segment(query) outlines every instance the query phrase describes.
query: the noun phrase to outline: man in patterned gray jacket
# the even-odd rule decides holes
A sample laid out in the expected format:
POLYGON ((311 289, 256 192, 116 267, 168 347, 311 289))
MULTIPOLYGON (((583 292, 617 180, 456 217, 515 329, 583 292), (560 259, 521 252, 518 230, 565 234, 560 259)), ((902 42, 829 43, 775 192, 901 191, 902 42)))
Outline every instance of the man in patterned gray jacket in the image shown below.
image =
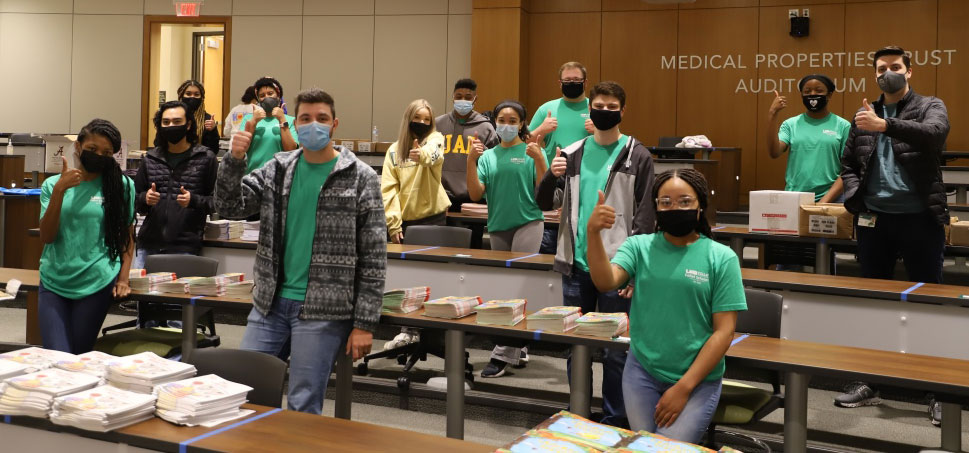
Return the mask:
POLYGON ((260 229, 255 265, 254 306, 248 318, 241 348, 281 356, 288 341, 291 345, 288 409, 320 415, 331 367, 342 347, 356 360, 370 352, 373 333, 379 320, 386 266, 386 229, 379 177, 369 166, 341 147, 335 147, 330 138, 338 125, 333 98, 328 94, 316 88, 299 93, 295 102, 295 123, 302 149, 278 153, 262 167, 246 175, 247 152, 253 135, 245 131, 238 132, 232 144, 231 154, 224 157, 220 165, 216 187, 216 209, 224 217, 243 218, 259 213, 260 229))

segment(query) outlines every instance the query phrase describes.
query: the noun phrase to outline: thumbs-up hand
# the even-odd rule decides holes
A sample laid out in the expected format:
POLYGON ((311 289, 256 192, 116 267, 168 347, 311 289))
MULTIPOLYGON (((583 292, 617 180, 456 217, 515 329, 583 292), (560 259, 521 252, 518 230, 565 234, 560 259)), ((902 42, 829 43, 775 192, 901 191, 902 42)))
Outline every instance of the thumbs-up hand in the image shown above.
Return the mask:
POLYGON ((534 134, 535 140, 527 142, 526 149, 526 154, 533 159, 536 163, 541 161, 541 157, 544 152, 540 143, 542 143, 542 134, 534 134))
POLYGON ((783 96, 780 96, 778 91, 774 90, 775 97, 772 102, 769 111, 770 116, 774 116, 780 111, 787 107, 787 98, 783 96))
POLYGON ((591 119, 586 119, 584 123, 584 125, 585 129, 588 134, 594 134, 595 130, 594 124, 591 119))
POLYGON ((81 172, 79 169, 71 168, 68 163, 67 159, 62 154, 62 168, 60 176, 58 180, 55 184, 53 190, 62 194, 68 189, 72 188, 80 184, 81 180, 81 172))
POLYGON ((150 206, 154 206, 158 203, 160 199, 160 195, 156 188, 155 183, 152 183, 149 189, 146 193, 145 200, 146 198, 146 204, 150 206))
POLYGON ((180 192, 176 199, 177 203, 182 207, 187 208, 189 204, 191 196, 191 193, 186 190, 182 185, 180 188, 180 192))
POLYGON ((246 124, 246 129, 238 132, 233 135, 231 141, 231 153, 233 158, 243 160, 246 158, 246 154, 252 141, 253 133, 253 124, 251 121, 246 124))
POLYGON ((418 162, 420 159, 420 147, 418 139, 413 139, 412 147, 409 151, 408 157, 410 161, 418 162))
POLYGON ((588 221, 587 228, 590 235, 597 234, 604 229, 611 229, 615 222, 615 211, 613 207, 605 204, 605 195, 603 191, 599 189, 598 194, 598 200, 594 209, 588 221))
POLYGON ((477 133, 473 137, 469 137, 468 145, 468 149, 469 153, 468 158, 476 161, 482 155, 485 150, 484 145, 477 137, 477 133))
POLYGON ((556 130, 558 124, 557 119, 552 116, 551 110, 549 110, 546 117, 541 124, 536 132, 540 132, 542 135, 547 135, 552 132, 556 130))
POLYGON ((567 160, 562 154, 561 147, 556 147, 556 152, 551 164, 550 170, 553 175, 558 178, 565 174, 567 166, 567 160))
POLYGON ((856 127, 862 130, 870 132, 885 132, 887 128, 887 121, 879 117, 867 99, 864 98, 862 108, 856 114, 854 121, 856 127))

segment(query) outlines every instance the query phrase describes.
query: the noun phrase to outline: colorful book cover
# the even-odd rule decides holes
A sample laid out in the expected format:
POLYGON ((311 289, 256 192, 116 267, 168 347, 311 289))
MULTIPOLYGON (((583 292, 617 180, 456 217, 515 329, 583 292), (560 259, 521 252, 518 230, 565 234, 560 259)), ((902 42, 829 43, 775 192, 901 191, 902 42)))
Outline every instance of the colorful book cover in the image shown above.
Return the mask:
POLYGON ((580 308, 573 306, 554 306, 550 307, 546 307, 528 316, 528 319, 557 319, 566 317, 574 313, 580 313, 580 308))
POLYGON ((496 452, 508 453, 600 453, 597 449, 577 444, 563 437, 549 431, 537 430, 530 430, 506 447, 498 450, 496 452))

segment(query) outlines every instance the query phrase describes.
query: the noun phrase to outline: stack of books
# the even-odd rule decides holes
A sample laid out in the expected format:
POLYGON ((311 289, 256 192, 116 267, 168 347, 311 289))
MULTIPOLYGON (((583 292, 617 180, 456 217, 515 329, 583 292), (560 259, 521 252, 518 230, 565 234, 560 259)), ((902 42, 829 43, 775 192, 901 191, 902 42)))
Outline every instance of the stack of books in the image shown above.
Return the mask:
POLYGON ((461 208, 461 213, 463 214, 483 216, 487 216, 488 212, 487 204, 471 203, 462 203, 461 208))
POLYGON ((528 316, 528 328, 532 330, 540 330, 550 332, 567 332, 576 327, 576 321, 581 315, 581 311, 579 307, 571 306, 554 306, 550 307, 546 307, 528 316))
POLYGON ((23 363, 19 363, 12 361, 4 360, 0 360, 0 381, 4 380, 8 378, 26 374, 29 366, 23 363))
POLYGON ((449 296, 442 298, 425 302, 424 305, 424 316, 449 319, 456 319, 464 317, 474 313, 474 308, 482 303, 482 299, 477 296, 465 297, 449 296))
POLYGON ((111 386, 103 385, 95 388, 54 399, 50 419, 54 424, 74 427, 85 430, 99 432, 105 432, 122 428, 154 417, 156 396, 126 391, 111 386))
POLYGON ((118 388, 141 393, 152 393, 155 386, 188 378, 197 374, 194 365, 165 359, 160 357, 152 352, 144 352, 108 361, 106 378, 108 383, 118 388))
POLYGON ((98 385, 99 378, 81 373, 74 373, 54 368, 6 379, 0 386, 0 414, 9 415, 23 415, 40 418, 47 418, 51 408, 54 398, 92 388, 98 385))
POLYGON ((168 293, 187 294, 189 284, 194 280, 202 279, 205 277, 183 277, 170 281, 161 282, 154 286, 154 290, 163 293, 168 293))
POLYGON ((83 373, 97 377, 104 383, 104 379, 106 375, 106 367, 108 362, 118 358, 118 357, 97 351, 92 351, 76 356, 72 359, 61 360, 53 364, 53 366, 67 371, 83 373))
POLYGON ((241 298, 247 298, 251 297, 251 294, 254 287, 254 281, 250 280, 244 280, 246 281, 234 282, 225 285, 224 297, 241 298))
POLYGON ((224 240, 237 239, 242 236, 244 228, 242 221, 222 220, 210 220, 206 222, 204 234, 204 239, 209 240, 224 240))
POLYGON ((560 222, 560 210, 553 210, 551 211, 543 211, 544 221, 547 222, 560 222))
POLYGON ((257 221, 245 221, 243 225, 243 232, 240 239, 244 241, 249 241, 253 242, 258 241, 260 223, 257 219, 257 221))
POLYGON ((194 278, 188 281, 185 289, 188 294, 196 295, 215 296, 220 296, 224 295, 228 284, 239 283, 244 281, 244 274, 240 273, 228 273, 217 275, 212 277, 194 278))
POLYGON ((384 293, 383 298, 382 310, 386 312, 401 313, 409 313, 420 309, 429 298, 430 294, 430 288, 426 286, 389 290, 384 293))
POLYGON ((228 381, 214 374, 211 374, 161 385, 155 391, 157 398, 157 415, 164 420, 180 425, 193 426, 203 424, 217 424, 246 415, 239 409, 246 401, 247 394, 254 389, 245 385, 228 381))
POLYGON ((141 277, 129 278, 129 285, 132 291, 141 292, 151 292, 156 291, 159 284, 174 281, 177 277, 175 273, 167 272, 156 272, 141 277))
POLYGON ((628 316, 624 313, 604 313, 592 312, 582 316, 576 321, 577 327, 575 334, 607 338, 612 338, 625 333, 628 327, 628 316))
POLYGON ((476 320, 477 324, 488 325, 499 325, 512 326, 516 325, 524 319, 525 308, 527 303, 525 299, 514 299, 512 300, 496 300, 488 301, 474 308, 477 313, 476 320))
POLYGON ((137 278, 144 277, 147 275, 145 269, 130 269, 129 272, 129 280, 132 279, 137 278))
POLYGON ((26 373, 31 373, 52 367, 54 363, 63 360, 73 360, 77 358, 75 355, 63 352, 35 347, 30 347, 23 349, 0 354, 0 359, 11 361, 26 365, 26 373))

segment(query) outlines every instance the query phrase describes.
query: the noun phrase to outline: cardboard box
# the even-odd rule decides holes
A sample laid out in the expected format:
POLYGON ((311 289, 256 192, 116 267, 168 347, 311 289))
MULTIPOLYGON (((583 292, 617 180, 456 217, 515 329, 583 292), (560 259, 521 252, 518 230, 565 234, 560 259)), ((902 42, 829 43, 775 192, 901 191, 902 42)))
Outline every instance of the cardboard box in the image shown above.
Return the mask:
POLYGON ((791 192, 772 190, 764 190, 760 191, 750 191, 749 196, 750 205, 749 224, 749 232, 797 235, 799 231, 800 219, 800 205, 814 205, 814 194, 807 192, 791 192))
POLYGON ((956 246, 969 246, 969 221, 958 221, 950 224, 949 229, 949 240, 951 245, 956 246))
POLYGON ((823 203, 823 204, 800 205, 799 236, 805 236, 849 239, 853 238, 853 216, 841 203, 823 203))

